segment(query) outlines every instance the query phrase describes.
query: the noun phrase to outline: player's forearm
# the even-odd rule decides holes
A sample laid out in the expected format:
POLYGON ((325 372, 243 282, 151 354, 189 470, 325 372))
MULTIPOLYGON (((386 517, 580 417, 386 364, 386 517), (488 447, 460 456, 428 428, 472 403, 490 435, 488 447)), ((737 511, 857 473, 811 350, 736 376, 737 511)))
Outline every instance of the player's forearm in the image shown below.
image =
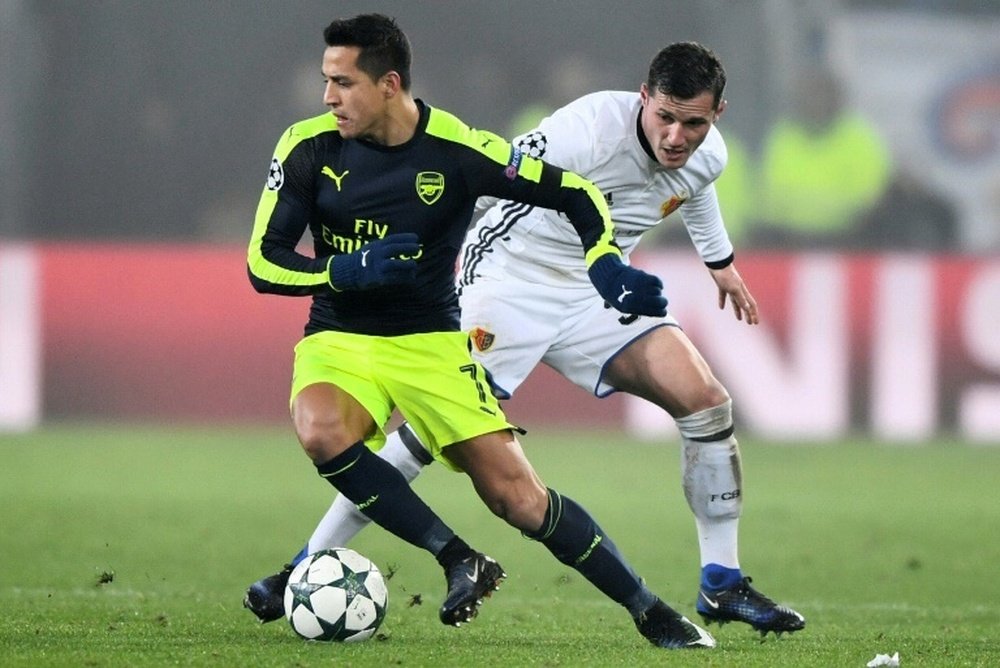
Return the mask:
POLYGON ((298 296, 310 295, 327 289, 327 277, 326 258, 316 259, 301 255, 293 249, 264 242, 257 247, 251 246, 248 256, 248 273, 251 284, 257 292, 262 293, 298 296))
POLYGON ((614 238, 614 228, 607 205, 597 187, 585 179, 572 172, 562 172, 563 203, 560 209, 567 216, 580 238, 588 268, 597 258, 610 253, 620 257, 621 252, 614 238))

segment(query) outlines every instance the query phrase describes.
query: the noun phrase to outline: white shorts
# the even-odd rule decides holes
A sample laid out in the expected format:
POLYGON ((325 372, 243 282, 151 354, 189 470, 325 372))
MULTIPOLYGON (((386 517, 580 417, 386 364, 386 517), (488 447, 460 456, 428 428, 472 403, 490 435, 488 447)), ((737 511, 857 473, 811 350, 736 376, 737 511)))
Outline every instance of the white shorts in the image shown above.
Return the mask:
POLYGON ((607 396, 617 390, 602 381, 605 369, 614 356, 635 340, 661 326, 678 326, 676 321, 668 312, 667 317, 628 316, 608 306, 589 282, 559 280, 553 281, 551 275, 546 282, 528 280, 507 274, 503 279, 478 276, 472 284, 463 287, 460 300, 462 329, 470 333, 473 357, 490 372, 497 390, 510 396, 541 360, 572 382, 599 397, 607 396))

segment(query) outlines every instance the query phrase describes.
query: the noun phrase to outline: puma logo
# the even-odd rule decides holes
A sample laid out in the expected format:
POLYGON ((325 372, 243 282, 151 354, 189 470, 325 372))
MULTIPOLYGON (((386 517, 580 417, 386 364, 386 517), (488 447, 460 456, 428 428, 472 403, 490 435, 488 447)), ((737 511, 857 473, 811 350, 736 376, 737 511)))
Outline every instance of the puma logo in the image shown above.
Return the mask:
POLYGON ((624 298, 629 295, 632 294, 632 291, 627 290, 625 286, 623 284, 622 286, 623 290, 621 294, 618 298, 617 300, 620 304, 624 302, 624 298))
POLYGON ((321 171, 321 173, 327 176, 334 181, 337 187, 338 192, 342 191, 341 190, 341 183, 344 178, 349 174, 349 170, 345 170, 342 174, 338 176, 330 167, 324 166, 321 171))

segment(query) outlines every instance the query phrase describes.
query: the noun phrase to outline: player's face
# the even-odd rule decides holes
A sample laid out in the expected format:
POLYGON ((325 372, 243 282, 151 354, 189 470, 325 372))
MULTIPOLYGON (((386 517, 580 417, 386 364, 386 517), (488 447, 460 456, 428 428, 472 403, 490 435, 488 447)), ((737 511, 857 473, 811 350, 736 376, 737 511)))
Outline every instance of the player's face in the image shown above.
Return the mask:
POLYGON ((387 113, 387 100, 383 80, 375 81, 357 67, 357 59, 360 52, 359 47, 336 46, 325 48, 322 69, 325 84, 323 100, 337 119, 339 132, 345 138, 368 138, 378 141, 384 137, 387 113))
POLYGON ((716 109, 712 93, 706 91, 693 98, 684 100, 669 96, 657 91, 654 95, 644 83, 640 91, 642 103, 641 123, 647 140, 652 148, 659 163, 668 170, 682 168, 696 149, 701 145, 713 124, 717 121, 725 106, 724 100, 716 109))

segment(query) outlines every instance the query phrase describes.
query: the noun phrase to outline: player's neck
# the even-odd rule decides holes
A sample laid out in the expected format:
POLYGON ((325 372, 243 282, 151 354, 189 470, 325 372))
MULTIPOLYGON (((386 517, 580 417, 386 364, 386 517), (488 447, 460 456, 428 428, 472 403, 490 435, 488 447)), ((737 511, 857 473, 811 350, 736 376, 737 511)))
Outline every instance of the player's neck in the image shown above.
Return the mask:
POLYGON ((373 138, 377 143, 387 146, 395 146, 403 144, 410 140, 414 135, 420 119, 420 109, 413 98, 408 95, 402 96, 391 104, 386 115, 382 130, 378 137, 373 138))

